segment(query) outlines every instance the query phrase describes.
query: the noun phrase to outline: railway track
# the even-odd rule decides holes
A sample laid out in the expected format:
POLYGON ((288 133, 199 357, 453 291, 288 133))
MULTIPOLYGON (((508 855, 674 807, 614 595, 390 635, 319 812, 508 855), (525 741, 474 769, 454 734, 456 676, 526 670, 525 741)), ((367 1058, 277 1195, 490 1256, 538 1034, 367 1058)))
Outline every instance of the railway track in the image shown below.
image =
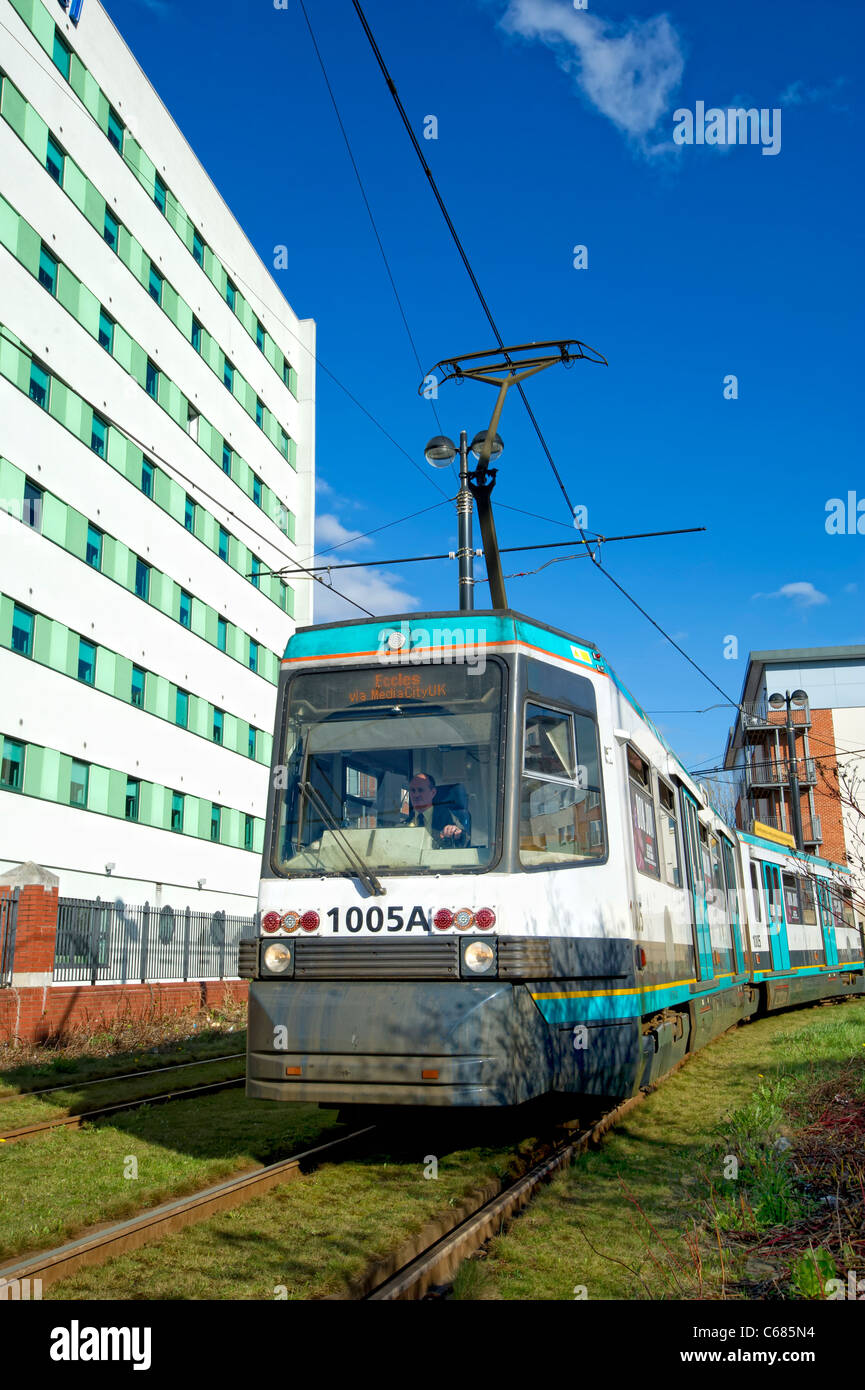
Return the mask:
POLYGON ((11 1143, 26 1139, 56 1128, 67 1128, 76 1129, 87 1123, 113 1115, 150 1105, 211 1094, 245 1085, 245 1076, 194 1087, 180 1088, 174 1091, 144 1096, 138 1098, 51 1119, 35 1123, 0 1133, 0 1142, 11 1143))
POLYGON ((45 1089, 35 1090, 10 1091, 0 1094, 0 1103, 27 1098, 38 1098, 64 1091, 77 1090, 94 1085, 107 1084, 118 1081, 138 1079, 168 1072, 245 1058, 245 1051, 234 1054, 222 1054, 196 1061, 183 1062, 162 1067, 146 1069, 123 1074, 112 1074, 83 1081, 70 1080, 61 1085, 45 1089))

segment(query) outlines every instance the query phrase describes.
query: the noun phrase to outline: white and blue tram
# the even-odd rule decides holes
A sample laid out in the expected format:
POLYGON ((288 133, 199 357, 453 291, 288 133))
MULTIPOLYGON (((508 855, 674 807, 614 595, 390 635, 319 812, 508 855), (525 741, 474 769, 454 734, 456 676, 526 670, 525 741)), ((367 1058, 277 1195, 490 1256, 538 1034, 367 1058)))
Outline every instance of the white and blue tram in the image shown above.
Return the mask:
POLYGON ((841 866, 731 830, 594 646, 509 610, 357 621, 300 629, 290 640, 282 667, 260 899, 260 937, 241 943, 241 974, 250 980, 247 1094, 256 1098, 348 1105, 512 1106, 553 1093, 625 1098, 740 1019, 811 1000, 864 993, 862 927, 854 921, 841 866), (415 813, 410 788, 427 786, 428 815, 415 813))

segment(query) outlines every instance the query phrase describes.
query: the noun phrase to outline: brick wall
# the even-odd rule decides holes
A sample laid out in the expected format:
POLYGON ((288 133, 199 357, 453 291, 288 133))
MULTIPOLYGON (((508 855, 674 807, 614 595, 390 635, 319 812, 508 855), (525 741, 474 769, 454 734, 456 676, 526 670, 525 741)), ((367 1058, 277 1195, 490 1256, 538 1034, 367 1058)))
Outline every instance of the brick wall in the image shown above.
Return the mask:
POLYGON ((0 990, 0 1042, 18 1038, 24 1041, 39 1042, 62 1035, 77 1025, 83 1025, 102 1032, 121 1019, 178 1014, 189 1008, 208 1008, 221 1006, 227 991, 236 1002, 246 1002, 249 983, 239 980, 91 985, 63 985, 21 989, 9 988, 0 990))
POLYGON ((847 863, 847 855, 841 802, 831 792, 832 785, 838 786, 832 770, 837 770, 835 733, 832 710, 811 710, 812 726, 809 736, 810 756, 817 761, 818 781, 814 793, 815 812, 822 819, 823 841, 818 853, 824 858, 843 864, 847 863))

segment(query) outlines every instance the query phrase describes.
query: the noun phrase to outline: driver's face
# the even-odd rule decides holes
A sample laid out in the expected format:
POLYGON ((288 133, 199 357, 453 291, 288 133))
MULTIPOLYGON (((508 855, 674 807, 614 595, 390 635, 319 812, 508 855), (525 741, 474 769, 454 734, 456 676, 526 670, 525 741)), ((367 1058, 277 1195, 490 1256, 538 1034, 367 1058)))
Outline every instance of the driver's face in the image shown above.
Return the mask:
POLYGON ((432 804, 435 789, 428 779, 421 774, 412 778, 409 787, 409 791, 412 807, 416 809, 422 809, 432 804))

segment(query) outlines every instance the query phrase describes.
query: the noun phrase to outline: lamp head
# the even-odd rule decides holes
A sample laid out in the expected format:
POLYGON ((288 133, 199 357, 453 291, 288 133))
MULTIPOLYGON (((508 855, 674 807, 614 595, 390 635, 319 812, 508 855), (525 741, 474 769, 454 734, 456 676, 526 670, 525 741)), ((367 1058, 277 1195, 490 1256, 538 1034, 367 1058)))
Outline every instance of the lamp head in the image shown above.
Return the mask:
MULTIPOLYGON (((475 458, 481 459, 481 451, 487 436, 487 431, 483 430, 478 433, 471 442, 470 449, 475 458)), ((491 445, 489 458, 488 462, 492 463, 500 457, 503 451, 503 442, 500 436, 496 433, 493 438, 491 445)))
POLYGON ((447 436, 437 436, 430 440, 424 451, 425 460, 434 468, 444 468, 449 467, 456 457, 458 452, 457 447, 447 436))

